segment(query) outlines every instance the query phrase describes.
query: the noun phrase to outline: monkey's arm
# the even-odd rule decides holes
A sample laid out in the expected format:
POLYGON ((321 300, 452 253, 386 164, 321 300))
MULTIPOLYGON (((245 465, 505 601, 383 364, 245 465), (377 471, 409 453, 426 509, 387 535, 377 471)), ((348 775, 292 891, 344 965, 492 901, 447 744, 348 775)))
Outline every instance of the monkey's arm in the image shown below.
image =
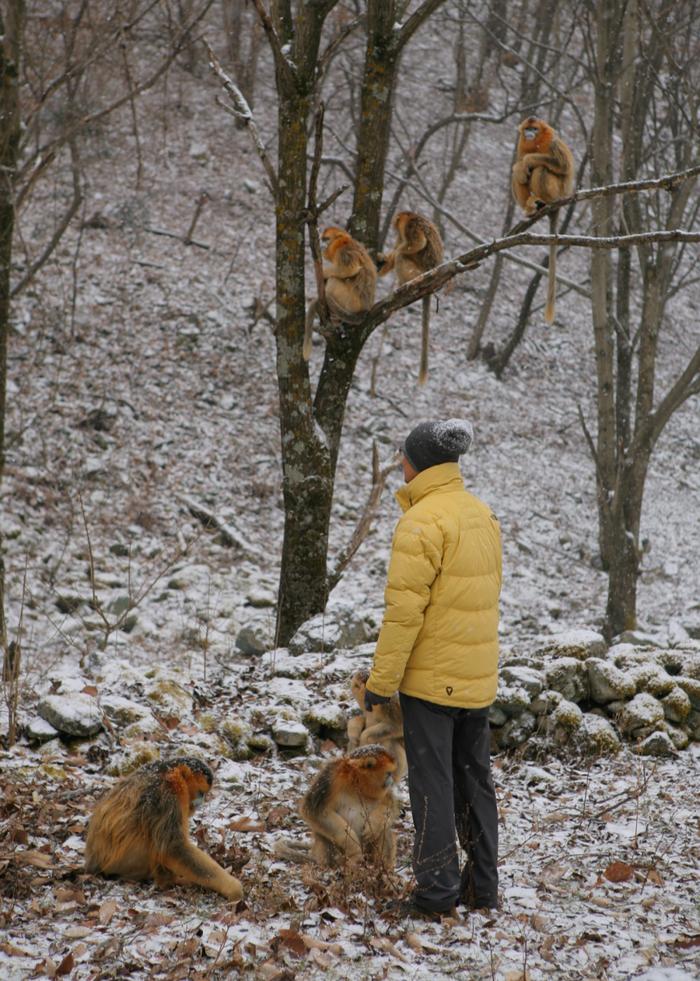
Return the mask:
POLYGON ((391 272, 395 268, 396 254, 395 250, 393 250, 388 253, 381 253, 377 256, 378 266, 378 272, 380 276, 384 276, 391 272))
POLYGON ((394 739, 403 738, 403 734, 402 730, 397 730, 396 726, 388 721, 381 721, 363 729, 359 741, 361 745, 370 745, 374 743, 381 743, 383 739, 390 737, 394 739))
POLYGON ((323 815, 318 815, 314 817, 306 816, 307 823, 315 833, 330 841, 349 859, 361 856, 362 850, 360 839, 351 825, 340 815, 336 811, 329 808, 323 815))
POLYGON ((343 279, 349 278, 354 276, 359 272, 362 267, 361 263, 358 259, 351 258, 340 263, 334 263, 330 265, 324 265, 323 270, 324 279, 332 278, 343 279))
MULTIPOLYGON (((241 883, 227 872, 212 858, 188 841, 181 841, 172 847, 166 854, 159 856, 158 865, 187 883, 192 883, 218 892, 226 898, 236 901, 241 900, 243 893, 241 883)), ((163 881, 162 871, 159 876, 156 866, 156 875, 163 881)))
POLYGON ((520 162, 521 166, 530 170, 540 166, 544 167, 552 173, 562 177, 569 173, 569 166, 560 154, 546 153, 527 153, 520 162))

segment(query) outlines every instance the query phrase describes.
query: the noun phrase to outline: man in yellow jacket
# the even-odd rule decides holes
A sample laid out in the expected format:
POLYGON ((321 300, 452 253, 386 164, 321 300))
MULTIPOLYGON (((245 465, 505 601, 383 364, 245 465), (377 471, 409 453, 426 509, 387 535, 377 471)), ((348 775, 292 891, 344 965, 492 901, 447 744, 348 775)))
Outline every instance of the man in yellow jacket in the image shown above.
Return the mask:
POLYGON ((386 609, 367 686, 366 708, 384 702, 398 689, 403 713, 411 809, 416 833, 413 856, 416 887, 411 904, 415 910, 432 916, 450 913, 459 902, 470 908, 496 907, 498 898, 497 852, 498 848, 497 808, 490 763, 489 707, 496 697, 498 653, 498 601, 503 576, 499 524, 489 507, 465 489, 458 461, 473 440, 470 423, 454 420, 421 423, 405 440, 402 463, 406 482, 396 496, 404 512, 395 529, 385 595, 386 609), (456 837, 466 854, 466 864, 460 873, 456 837))

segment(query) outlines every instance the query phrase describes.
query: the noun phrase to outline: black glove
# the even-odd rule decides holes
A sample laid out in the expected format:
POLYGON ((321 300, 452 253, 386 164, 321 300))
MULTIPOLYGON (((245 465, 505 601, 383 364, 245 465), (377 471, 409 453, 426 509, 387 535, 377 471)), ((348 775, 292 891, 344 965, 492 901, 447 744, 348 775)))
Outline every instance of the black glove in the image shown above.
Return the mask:
POLYGON ((389 696, 378 695, 366 688, 365 690, 364 705, 366 711, 372 711, 374 706, 388 703, 391 700, 389 696))

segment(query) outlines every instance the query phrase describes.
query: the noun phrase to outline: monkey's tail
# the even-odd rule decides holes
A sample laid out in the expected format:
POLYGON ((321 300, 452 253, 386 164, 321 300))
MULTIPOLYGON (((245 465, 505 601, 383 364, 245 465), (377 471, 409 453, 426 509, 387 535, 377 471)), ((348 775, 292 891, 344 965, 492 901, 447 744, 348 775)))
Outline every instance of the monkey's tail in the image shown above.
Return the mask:
MULTIPOLYGON (((545 310, 545 320, 547 324, 553 324, 555 313, 556 285, 556 269, 557 247, 556 243, 550 244, 549 256, 548 279, 547 296, 545 310)), ((550 234, 556 235, 558 222, 558 213, 554 212, 550 217, 550 234)))
POLYGON ((430 308, 431 296, 427 295, 422 298, 422 328, 421 351, 420 363, 418 381, 420 385, 425 384, 428 376, 429 346, 429 336, 430 308))
POLYGON ((281 838, 274 841, 273 850, 276 857, 299 864, 313 863, 314 861, 311 855, 311 845, 307 842, 301 842, 290 839, 281 838))

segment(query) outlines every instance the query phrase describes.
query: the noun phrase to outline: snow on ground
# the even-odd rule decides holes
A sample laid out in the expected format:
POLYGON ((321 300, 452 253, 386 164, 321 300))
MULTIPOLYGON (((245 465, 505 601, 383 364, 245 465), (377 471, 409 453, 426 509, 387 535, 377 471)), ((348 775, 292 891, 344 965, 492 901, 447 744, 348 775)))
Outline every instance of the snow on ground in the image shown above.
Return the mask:
MULTIPOLYGON (((250 302, 273 296, 273 215, 248 139, 215 104, 213 83, 176 67, 168 85, 150 92, 138 109, 147 132, 142 185, 138 188, 128 112, 97 131, 84 157, 91 171, 85 215, 104 218, 68 235, 52 264, 16 305, 10 359, 8 455, 2 502, 11 632, 23 613, 22 725, 31 721, 37 699, 53 689, 127 697, 148 714, 87 741, 30 748, 24 738, 0 759, 0 976, 334 978, 603 978, 678 981, 698 977, 698 759, 691 749, 668 761, 643 761, 628 751, 607 761, 494 758, 501 813, 503 911, 438 926, 380 915, 381 898, 327 873, 310 874, 274 861, 269 850, 276 834, 303 832, 293 807, 324 755, 338 750, 324 735, 305 756, 280 752, 264 741, 252 759, 234 759, 240 718, 254 731, 291 704, 301 712, 319 700, 346 707, 351 656, 329 660, 319 677, 283 679, 235 649, 240 629, 251 625, 271 638, 282 520, 273 339, 265 320, 251 326, 250 302), (181 750, 202 755, 218 770, 214 794, 195 824, 208 851, 241 874, 247 907, 236 912, 213 894, 97 880, 81 873, 82 834, 94 799, 126 761, 181 750), (184 234, 203 186, 211 198, 195 237, 211 248, 188 247, 153 230, 184 234), (227 545, 192 514, 193 500, 214 511, 240 540, 227 545), (73 259, 77 251, 77 303, 72 317, 73 259)), ((581 297, 561 297, 558 327, 545 329, 536 317, 503 382, 463 353, 491 273, 488 265, 466 276, 442 299, 434 323, 430 382, 416 387, 420 321, 416 310, 404 311, 368 345, 351 392, 339 467, 332 546, 346 542, 368 494, 372 438, 387 458, 416 422, 426 418, 465 418, 474 425, 475 443, 462 465, 468 486, 492 505, 501 519, 505 548, 502 637, 505 649, 526 653, 534 639, 567 628, 599 627, 607 580, 596 568, 595 478, 578 420, 578 405, 592 420, 593 348, 589 313, 581 297), (377 393, 371 395, 370 374, 379 357, 377 393)), ((660 439, 650 469, 641 534, 650 541, 640 588, 640 623, 664 644, 677 625, 696 630, 700 616, 700 509, 698 400, 679 412, 660 439)), ((465 168, 449 193, 453 208, 486 236, 497 226, 508 191, 505 165, 514 136, 507 124, 478 134, 485 174, 504 173, 502 197, 484 192, 480 176, 465 168)), ((332 597, 377 621, 396 506, 387 492, 378 521, 332 597)), ((421 34, 406 65, 404 90, 417 127, 441 97, 430 73, 431 37, 421 34)), ((696 321, 697 284, 677 299, 668 320, 659 392, 677 371, 696 321)), ((499 341, 512 326, 526 279, 511 271, 502 282, 489 335, 499 341)), ((398 893, 409 889, 410 816, 401 817, 398 893)), ((269 80, 261 80, 257 101, 263 133, 274 133, 269 80)), ((37 230, 60 188, 45 186, 33 205, 37 230)), ((585 258, 567 254, 561 271, 585 279, 585 258)), ((348 206, 343 197, 328 220, 343 223, 348 206)), ((464 244, 449 232, 447 254, 464 244)))

